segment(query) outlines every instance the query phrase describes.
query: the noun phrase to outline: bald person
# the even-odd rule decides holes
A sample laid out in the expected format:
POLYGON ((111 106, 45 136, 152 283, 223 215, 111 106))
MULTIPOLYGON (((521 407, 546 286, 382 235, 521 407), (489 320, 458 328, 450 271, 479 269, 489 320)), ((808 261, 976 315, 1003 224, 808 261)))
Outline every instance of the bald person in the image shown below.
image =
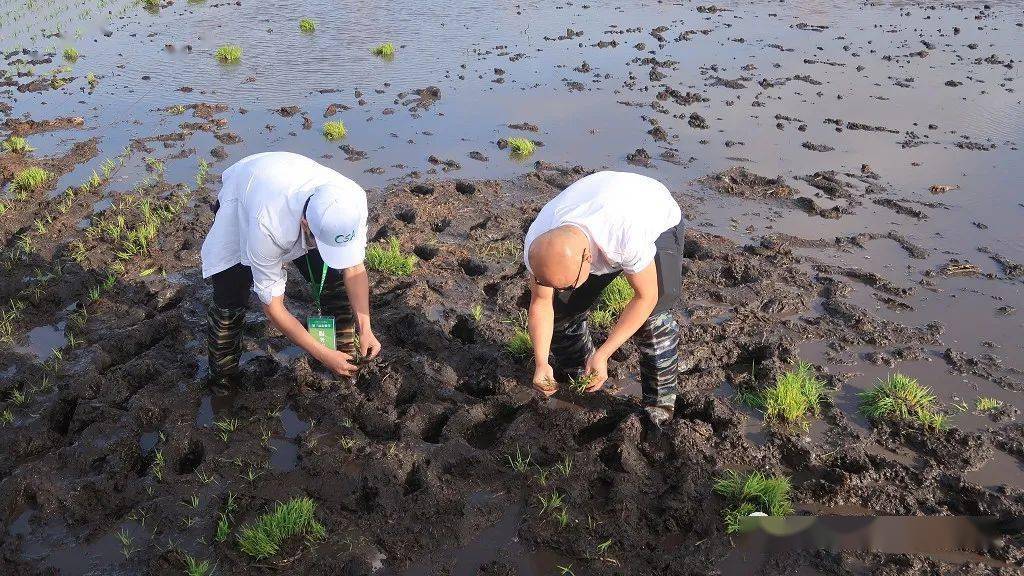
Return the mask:
POLYGON ((585 177, 568 187, 543 207, 525 237, 524 259, 531 276, 531 298, 528 327, 533 343, 535 359, 534 387, 547 395, 555 393, 559 379, 592 377, 587 392, 598 391, 608 378, 608 358, 634 334, 641 354, 640 364, 644 406, 653 424, 660 425, 672 418, 677 391, 679 328, 671 309, 680 297, 684 224, 679 206, 665 186, 652 178, 632 173, 604 171, 585 177), (587 323, 588 312, 603 291, 619 274, 624 274, 635 293, 600 347, 594 348, 587 323), (555 368, 548 362, 553 355, 555 368))

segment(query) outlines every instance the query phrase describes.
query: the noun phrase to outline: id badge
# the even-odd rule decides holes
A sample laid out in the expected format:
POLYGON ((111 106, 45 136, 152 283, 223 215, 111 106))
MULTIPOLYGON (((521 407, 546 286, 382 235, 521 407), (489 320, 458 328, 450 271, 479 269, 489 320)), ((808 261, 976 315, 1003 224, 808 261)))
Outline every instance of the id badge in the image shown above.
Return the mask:
POLYGON ((309 332, 318 342, 332 350, 336 350, 336 341, 335 318, 330 316, 309 316, 307 324, 309 332))

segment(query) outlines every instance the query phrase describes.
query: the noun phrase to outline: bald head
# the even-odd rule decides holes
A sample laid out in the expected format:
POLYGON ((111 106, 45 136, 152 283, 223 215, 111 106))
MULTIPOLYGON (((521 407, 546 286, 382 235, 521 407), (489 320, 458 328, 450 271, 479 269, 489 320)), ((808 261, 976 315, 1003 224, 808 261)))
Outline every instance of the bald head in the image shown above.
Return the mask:
POLYGON ((528 257, 536 281, 541 285, 559 289, 568 288, 576 281, 582 282, 589 274, 589 263, 584 263, 582 273, 580 265, 590 241, 583 232, 574 226, 565 225, 550 230, 536 237, 530 245, 528 257))

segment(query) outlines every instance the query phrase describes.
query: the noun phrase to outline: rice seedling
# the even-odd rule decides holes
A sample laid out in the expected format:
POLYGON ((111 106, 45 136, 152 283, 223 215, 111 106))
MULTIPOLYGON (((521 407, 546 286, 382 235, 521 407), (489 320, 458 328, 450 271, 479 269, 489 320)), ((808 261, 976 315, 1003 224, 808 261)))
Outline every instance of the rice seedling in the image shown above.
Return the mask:
POLYGON ((184 105, 179 104, 169 107, 167 110, 168 113, 174 115, 180 115, 185 113, 186 109, 184 105))
POLYGON ((606 330, 610 328, 614 325, 616 319, 616 315, 609 311, 601 308, 597 308, 592 310, 589 316, 590 324, 597 329, 606 330))
POLYGON ((510 454, 506 456, 513 470, 519 473, 523 473, 528 470, 531 463, 531 456, 528 452, 524 454, 517 445, 516 447, 515 458, 510 454))
POLYGON ((395 53, 395 49, 394 45, 390 42, 386 42, 378 45, 372 51, 373 54, 381 57, 386 59, 390 59, 394 57, 395 53))
POLYGON ((561 508, 560 510, 552 512, 552 518, 554 518, 561 528, 565 528, 568 524, 570 520, 570 516, 565 508, 561 508))
POLYGON ((592 325, 599 329, 608 329, 613 325, 619 315, 633 298, 635 294, 634 290, 625 277, 620 275, 601 291, 596 308, 589 314, 589 319, 592 325))
POLYGON ((716 480, 713 486, 714 491, 728 500, 731 504, 726 510, 724 519, 727 533, 737 532, 741 528, 740 521, 754 512, 761 512, 771 516, 788 516, 794 512, 790 499, 791 484, 787 476, 768 476, 756 471, 744 475, 730 469, 724 476, 716 480))
POLYGON ((216 542, 225 542, 230 535, 230 520, 226 513, 220 513, 218 522, 216 527, 215 538, 216 542))
POLYGON ((583 375, 578 377, 572 376, 569 377, 569 386, 572 391, 578 394, 582 394, 586 393, 589 386, 593 383, 595 376, 591 374, 583 375))
POLYGON ((346 437, 342 437, 339 441, 339 446, 344 450, 351 453, 356 444, 356 440, 352 438, 346 437))
POLYGON ((157 10, 161 7, 160 0, 142 0, 142 4, 146 9, 153 10, 157 10))
POLYGON ((820 405, 825 396, 824 383, 816 377, 811 365, 801 361, 796 368, 780 375, 773 386, 746 397, 748 403, 763 410, 766 421, 773 421, 788 424, 797 424, 806 429, 809 425, 808 414, 816 416, 820 413, 820 405))
POLYGON ((61 88, 67 84, 67 80, 58 76, 54 76, 50 81, 50 85, 52 89, 57 90, 61 88))
POLYGON ((129 532, 124 528, 120 528, 116 535, 122 547, 121 553, 127 560, 136 550, 133 546, 133 539, 129 532))
POLYGON ((210 168, 210 164, 204 159, 200 159, 199 161, 196 175, 195 180, 197 187, 202 187, 209 172, 210 168))
POLYGON ((36 150, 28 144, 25 138, 17 136, 12 136, 3 142, 3 149, 7 152, 15 154, 25 154, 36 150))
POLYGON ((345 137, 347 133, 346 127, 342 121, 330 121, 323 124, 322 132, 325 138, 330 141, 333 141, 341 139, 345 137))
POLYGON ((635 295, 634 290, 625 276, 619 275, 602 290, 598 303, 601 308, 608 310, 614 314, 618 314, 622 312, 635 295))
POLYGON ((532 340, 528 331, 522 327, 516 327, 513 332, 512 336, 506 341, 506 350, 513 356, 520 358, 524 358, 530 355, 533 350, 532 340))
POLYGON ((508 145, 512 155, 518 157, 526 157, 532 155, 535 150, 535 143, 530 139, 519 137, 508 138, 508 145))
POLYGON ((219 431, 219 437, 227 444, 231 434, 237 430, 239 426, 239 421, 235 418, 227 419, 229 418, 225 418, 214 422, 219 431))
POLYGON ((14 423, 14 418, 13 414, 10 409, 6 409, 0 412, 0 427, 5 427, 14 423))
POLYGON ((985 412, 999 409, 1003 406, 1003 402, 997 399, 989 397, 979 397, 976 402, 975 407, 978 412, 985 412))
POLYGON ((14 406, 20 406, 26 403, 28 398, 20 389, 14 388, 11 392, 10 400, 14 406))
POLYGON ((215 56, 221 63, 236 63, 240 61, 242 56, 242 48, 237 45, 221 45, 215 52, 215 56))
POLYGON ((537 466, 537 479, 541 486, 545 487, 547 486, 548 478, 550 471, 537 466))
POLYGON ((212 565, 208 559, 198 560, 190 555, 185 554, 186 568, 186 576, 207 576, 211 573, 212 565))
POLYGON ((471 312, 471 316, 478 324, 482 320, 483 314, 483 308, 481 304, 477 303, 472 307, 471 312))
POLYGON ((563 506, 564 502, 563 496, 556 490, 552 490, 552 492, 546 497, 538 495, 538 498, 542 505, 541 514, 548 510, 554 511, 554 510, 563 506))
POLYGON ((86 77, 86 80, 89 86, 93 89, 97 86, 99 81, 93 72, 89 72, 86 77))
POLYGON ((417 258, 413 255, 407 255, 402 252, 397 238, 391 237, 388 242, 388 246, 384 247, 378 244, 372 245, 367 248, 365 258, 367 266, 373 270, 385 273, 394 276, 408 276, 412 274, 417 258))
POLYGON ((915 421, 927 427, 938 429, 946 425, 946 417, 935 412, 935 398, 929 387, 919 384, 917 380, 896 372, 885 380, 880 380, 874 388, 858 393, 861 402, 859 412, 875 421, 894 420, 915 421))
POLYGON ((152 467, 153 477, 162 482, 165 468, 165 460, 161 449, 155 453, 154 461, 152 467))
POLYGON ((316 27, 316 23, 314 20, 307 18, 302 18, 299 23, 299 27, 302 32, 311 33, 315 31, 316 27))
POLYGON ((326 528, 315 519, 315 502, 307 497, 296 497, 286 502, 277 504, 273 511, 259 517, 254 523, 242 528, 238 540, 241 550, 256 559, 261 560, 277 554, 283 542, 295 536, 303 536, 307 542, 316 542, 326 537, 326 528))
POLYGON ((613 539, 609 538, 609 539, 602 543, 598 544, 596 550, 599 555, 603 555, 607 554, 608 550, 613 543, 613 539))
POLYGON ((75 62, 79 59, 80 55, 78 51, 73 47, 67 47, 63 52, 63 57, 65 61, 70 62, 75 62))
POLYGON ((564 477, 569 477, 572 469, 573 464, 573 460, 571 455, 566 455, 562 461, 555 465, 556 469, 562 473, 564 477))
POLYGON ((41 187, 53 178, 53 174, 43 168, 35 167, 30 167, 24 169, 17 173, 11 183, 12 190, 26 194, 36 190, 41 187))
POLYGON ((570 564, 565 566, 561 565, 557 565, 556 567, 559 571, 559 576, 576 576, 572 568, 572 564, 570 564))

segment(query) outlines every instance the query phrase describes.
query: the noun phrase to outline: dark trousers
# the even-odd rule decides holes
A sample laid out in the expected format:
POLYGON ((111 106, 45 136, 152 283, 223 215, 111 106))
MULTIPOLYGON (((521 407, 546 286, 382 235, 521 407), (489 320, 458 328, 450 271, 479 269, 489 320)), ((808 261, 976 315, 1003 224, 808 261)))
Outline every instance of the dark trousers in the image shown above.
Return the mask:
MULTIPOLYGON (((334 317, 336 324, 337 348, 342 351, 351 352, 354 348, 354 315, 345 289, 342 271, 328 268, 321 295, 321 308, 323 313, 334 317)), ((243 312, 248 306, 253 280, 251 269, 241 264, 237 264, 209 278, 214 290, 213 299, 215 307, 223 311, 230 310, 243 312)), ((292 261, 303 277, 310 283, 310 269, 313 275, 312 279, 319 284, 324 267, 324 263, 318 251, 314 249, 292 261)), ((211 354, 216 346, 218 338, 211 332, 210 344, 211 354)))
MULTIPOLYGON (((673 407, 677 393, 679 328, 671 309, 679 300, 681 293, 684 221, 663 232, 656 241, 657 252, 654 259, 658 281, 658 301, 653 312, 634 336, 640 352, 641 381, 644 403, 649 406, 673 407)), ((556 291, 554 301, 554 328, 551 348, 557 368, 565 375, 577 375, 595 350, 587 323, 588 312, 599 298, 601 293, 621 272, 592 275, 578 288, 567 294, 556 291)))

